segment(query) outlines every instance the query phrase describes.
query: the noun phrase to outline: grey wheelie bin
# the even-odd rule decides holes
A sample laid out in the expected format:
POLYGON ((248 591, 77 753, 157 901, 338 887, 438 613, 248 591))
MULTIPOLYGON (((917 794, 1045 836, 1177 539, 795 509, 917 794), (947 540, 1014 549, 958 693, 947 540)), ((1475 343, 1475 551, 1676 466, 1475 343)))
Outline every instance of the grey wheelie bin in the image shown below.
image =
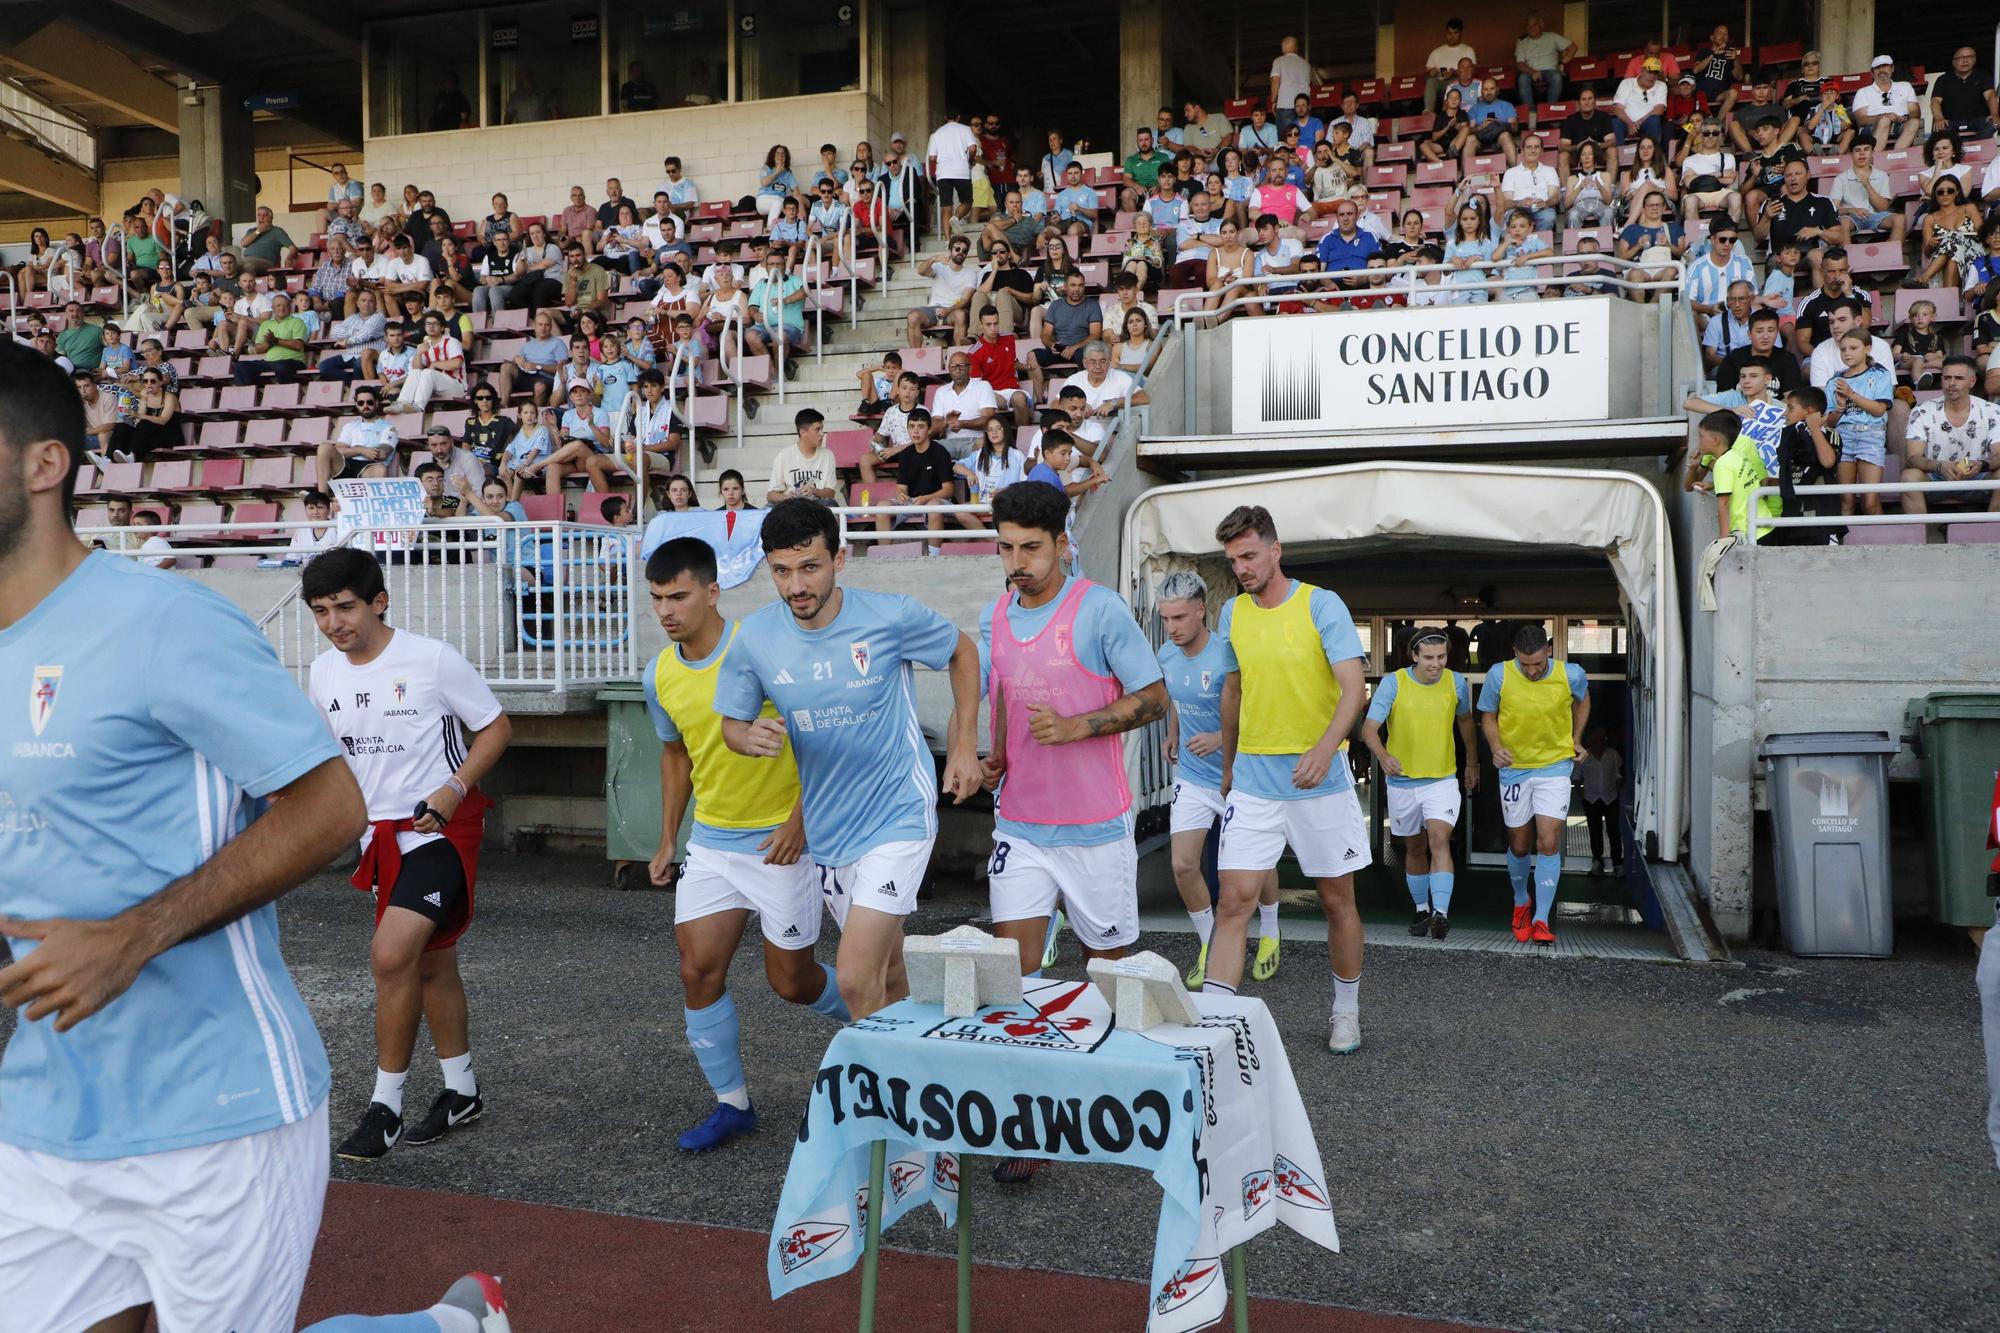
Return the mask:
POLYGON ((1901 749, 1899 741, 1881 732, 1815 732, 1771 735, 1761 748, 1771 812, 1778 909, 1784 945, 1794 955, 1888 957, 1893 951, 1893 925, 1888 856, 1887 763, 1901 749))

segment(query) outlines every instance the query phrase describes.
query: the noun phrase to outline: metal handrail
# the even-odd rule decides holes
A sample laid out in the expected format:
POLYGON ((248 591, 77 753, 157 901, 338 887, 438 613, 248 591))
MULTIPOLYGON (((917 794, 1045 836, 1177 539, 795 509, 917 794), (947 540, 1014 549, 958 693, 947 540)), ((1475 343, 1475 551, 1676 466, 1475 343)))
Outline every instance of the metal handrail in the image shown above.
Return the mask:
POLYGON ((52 303, 56 300, 56 286, 59 271, 63 274, 61 279, 68 294, 66 299, 84 301, 85 295, 79 294, 76 273, 78 265, 78 252, 64 245, 47 271, 46 288, 52 303))
POLYGON ((804 289, 813 302, 815 321, 815 363, 824 365, 824 298, 826 286, 826 277, 822 270, 825 260, 819 236, 809 235, 802 254, 803 279, 804 289))
MULTIPOLYGON (((765 288, 764 298, 758 308, 761 324, 768 331, 775 329, 777 396, 780 407, 785 404, 785 371, 788 342, 784 327, 784 300, 783 279, 785 271, 781 266, 777 290, 778 319, 775 327, 771 322, 773 296, 770 270, 766 269, 761 280, 765 288)), ((801 279, 803 292, 805 279, 801 279)))
POLYGON ((858 286, 858 221, 853 207, 848 205, 846 218, 837 236, 837 249, 844 252, 848 278, 849 295, 848 302, 851 328, 858 328, 859 291, 858 286))
MULTIPOLYGON (((738 449, 744 446, 744 412, 745 390, 742 377, 744 350, 744 320, 741 311, 748 303, 748 294, 746 289, 742 303, 733 303, 723 311, 724 324, 718 342, 718 361, 733 378, 736 392, 736 442, 738 449), (734 371, 730 372, 721 355, 732 325, 735 329, 735 349, 737 358, 734 371)), ((692 444, 693 421, 690 416, 688 423, 692 444)), ((693 475, 690 459, 690 480, 693 475)))
MULTIPOLYGON (((896 176, 899 190, 904 201, 905 220, 907 229, 909 254, 913 257, 918 253, 918 240, 920 233, 920 193, 917 187, 918 177, 911 160, 906 155, 896 176)), ((888 206, 885 197, 884 205, 885 211, 888 206)))
MULTIPOLYGON (((1920 513, 1763 516, 1755 511, 1764 499, 1783 497, 1781 487, 1760 484, 1750 496, 1750 522, 1756 527, 1808 527, 1962 523, 2000 523, 2000 513, 1990 510, 1959 514, 1920 513)), ((2000 480, 1945 482, 1813 484, 1793 487, 1793 496, 1826 495, 1901 495, 1907 493, 1985 491, 2000 491, 2000 480)))
POLYGON ((10 338, 16 335, 16 328, 19 318, 19 294, 14 275, 11 271, 0 269, 0 282, 4 282, 7 298, 7 306, 8 310, 6 332, 10 338))

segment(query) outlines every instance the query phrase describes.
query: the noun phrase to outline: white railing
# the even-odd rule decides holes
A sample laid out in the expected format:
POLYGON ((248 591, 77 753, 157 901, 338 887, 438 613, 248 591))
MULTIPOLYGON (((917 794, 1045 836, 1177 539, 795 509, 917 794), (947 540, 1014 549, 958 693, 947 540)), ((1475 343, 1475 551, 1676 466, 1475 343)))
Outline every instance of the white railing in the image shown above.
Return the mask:
POLYGON ((859 287, 858 272, 858 222, 854 207, 848 206, 842 226, 836 236, 836 249, 843 254, 848 278, 848 310, 851 328, 858 328, 859 287))
MULTIPOLYGON (((745 351, 743 310, 748 306, 748 294, 745 290, 743 301, 732 303, 723 309, 723 326, 718 336, 718 363, 733 380, 735 389, 735 423, 737 448, 744 447, 744 414, 745 388, 742 376, 745 351), (735 367, 733 372, 724 353, 728 347, 732 325, 735 333, 735 367)), ((691 417, 688 423, 690 446, 694 444, 693 425, 691 417)))
MULTIPOLYGON (((1753 491, 1749 504, 1750 522, 1759 528, 1879 526, 2000 523, 2000 512, 1991 511, 1906 513, 1767 516, 1757 513, 1765 499, 1783 499, 1783 490, 1775 485, 1761 485, 1753 491)), ((1940 482, 1820 484, 1794 487, 1792 493, 1796 497, 1824 495, 1874 495, 1894 498, 1904 494, 1988 492, 2000 491, 2000 479, 1978 481, 1940 482)))
POLYGON ((121 325, 129 323, 133 311, 132 296, 129 284, 129 233, 120 232, 118 247, 118 267, 119 271, 118 298, 121 325))
POLYGON ((77 282, 78 256, 76 251, 65 246, 47 271, 46 286, 51 302, 74 300, 87 302, 88 292, 80 293, 77 282), (58 297, 58 283, 61 284, 62 295, 58 297))
MULTIPOLYGON (((778 404, 782 407, 785 403, 786 387, 785 367, 788 348, 784 318, 785 297, 782 273, 778 281, 774 284, 767 269, 763 278, 764 297, 758 308, 760 324, 768 334, 775 334, 769 339, 774 346, 778 404), (772 322, 775 286, 776 322, 772 322)), ((743 441, 739 432, 739 447, 743 441)), ((802 293, 805 284, 802 278, 802 293)))
POLYGON ((817 235, 810 235, 802 252, 803 287, 815 320, 815 364, 824 364, 824 300, 827 283, 824 252, 817 235))
MULTIPOLYGON (((910 159, 906 157, 896 175, 898 190, 903 202, 908 253, 912 258, 918 253, 921 230, 919 211, 921 200, 918 176, 910 159)), ((936 218, 941 230, 943 213, 939 207, 936 218)), ((885 175, 883 179, 886 209, 887 183, 889 178, 885 175)))
POLYGON ((0 269, 0 283, 4 283, 6 292, 8 312, 7 316, 6 333, 10 338, 16 336, 19 318, 19 293, 14 275, 10 270, 0 269))
MULTIPOLYGON (((427 522, 415 529, 357 529, 347 541, 373 546, 383 565, 391 624, 452 643, 494 687, 557 692, 580 685, 633 678, 640 664, 632 626, 633 593, 642 577, 638 526, 619 528, 563 522, 523 522, 475 518, 427 522)), ((263 572, 306 561, 313 553, 288 549, 291 533, 312 523, 277 522, 78 529, 80 539, 129 541, 135 534, 183 539, 171 553, 181 560, 249 560, 263 572), (277 540, 221 542, 218 536, 275 533, 277 540)), ((314 657, 326 647, 292 577, 288 588, 257 620, 285 666, 303 679, 314 657)), ((115 553, 143 561, 164 558, 164 552, 132 549, 115 553)), ((232 572, 255 579, 257 572, 215 570, 215 578, 232 572)))
POLYGON ((981 503, 964 504, 833 506, 843 542, 886 542, 920 540, 963 540, 992 542, 995 535, 992 527, 966 528, 955 521, 935 531, 926 526, 903 529, 894 526, 895 520, 940 515, 948 518, 960 514, 977 515, 990 524, 991 505, 981 503), (892 526, 886 531, 875 528, 873 519, 891 517, 892 526))

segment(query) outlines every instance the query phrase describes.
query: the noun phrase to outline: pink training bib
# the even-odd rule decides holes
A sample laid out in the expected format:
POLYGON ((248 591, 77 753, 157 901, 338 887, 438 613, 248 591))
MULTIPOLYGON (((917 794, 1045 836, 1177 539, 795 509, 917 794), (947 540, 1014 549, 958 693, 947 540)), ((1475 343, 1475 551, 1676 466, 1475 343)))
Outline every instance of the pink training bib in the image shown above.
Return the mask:
POLYGON ((1091 824, 1119 817, 1130 808, 1131 798, 1125 770, 1122 735, 1095 737, 1056 747, 1043 746, 1032 736, 1030 708, 1041 705, 1069 717, 1097 711, 1121 696, 1116 680, 1083 669, 1074 652, 1075 617, 1092 583, 1078 578, 1047 625, 1033 638, 1023 642, 1013 635, 1007 615, 1012 596, 1004 596, 995 606, 991 628, 991 699, 996 707, 1005 702, 1007 776, 999 794, 999 814, 1006 819, 1037 824, 1091 824))

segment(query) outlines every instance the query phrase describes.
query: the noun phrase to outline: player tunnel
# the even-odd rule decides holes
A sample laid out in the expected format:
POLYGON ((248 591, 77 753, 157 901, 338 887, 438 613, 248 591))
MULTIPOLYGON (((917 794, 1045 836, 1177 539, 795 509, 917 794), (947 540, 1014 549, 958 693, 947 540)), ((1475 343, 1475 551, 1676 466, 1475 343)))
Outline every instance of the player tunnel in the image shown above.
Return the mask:
MULTIPOLYGON (((1624 758, 1630 832, 1650 860, 1678 860, 1685 826, 1686 690, 1679 602, 1665 510, 1659 490, 1638 474, 1609 470, 1405 462, 1378 462, 1216 479, 1150 489, 1128 511, 1122 542, 1123 586, 1154 635, 1153 592, 1173 569, 1196 568, 1210 585, 1212 611, 1237 590, 1213 534, 1218 520, 1238 504, 1263 504, 1274 516, 1290 575, 1333 589, 1348 603, 1366 650, 1369 683, 1407 663, 1404 646, 1416 628, 1443 628, 1453 640, 1452 665, 1477 684, 1487 668, 1510 657, 1513 635, 1523 622, 1543 625, 1563 658, 1582 664, 1590 680, 1593 715, 1624 758)), ((1494 769, 1479 741, 1483 780, 1462 821, 1463 852, 1472 864, 1499 862, 1503 846, 1494 769)), ((1142 740, 1132 748, 1136 789, 1164 802, 1169 770, 1154 746, 1142 740)), ((1390 861, 1381 795, 1366 771, 1358 775, 1363 808, 1372 812, 1378 862, 1390 861)), ((1569 868, 1588 868, 1590 852, 1579 801, 1573 808, 1569 868)))

